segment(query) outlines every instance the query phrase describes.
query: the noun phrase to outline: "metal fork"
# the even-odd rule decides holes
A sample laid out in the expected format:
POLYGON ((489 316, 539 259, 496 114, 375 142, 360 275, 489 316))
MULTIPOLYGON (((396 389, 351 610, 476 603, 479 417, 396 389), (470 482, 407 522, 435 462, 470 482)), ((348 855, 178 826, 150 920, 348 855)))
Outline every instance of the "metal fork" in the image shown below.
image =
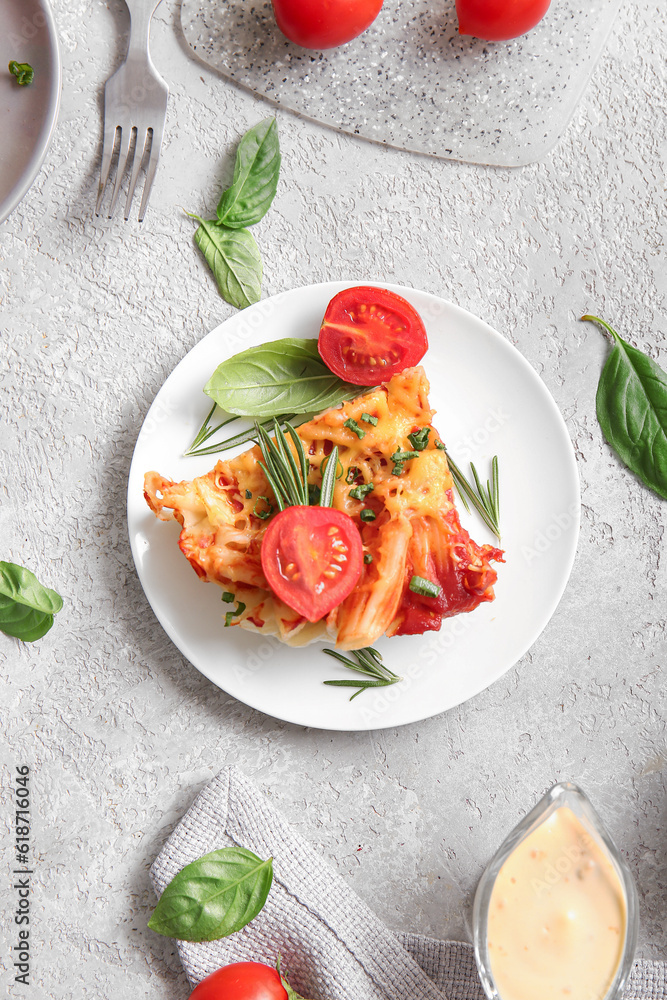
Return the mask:
POLYGON ((115 150, 118 144, 118 156, 115 183, 108 217, 113 214, 120 193, 122 180, 128 166, 131 171, 124 216, 128 220, 132 201, 142 163, 150 145, 150 151, 138 221, 143 221, 158 163, 164 130, 169 89, 155 69, 149 53, 149 36, 151 19, 161 0, 125 0, 131 18, 129 43, 125 63, 106 81, 104 104, 104 131, 101 170, 98 195, 95 212, 99 215, 110 173, 115 150))

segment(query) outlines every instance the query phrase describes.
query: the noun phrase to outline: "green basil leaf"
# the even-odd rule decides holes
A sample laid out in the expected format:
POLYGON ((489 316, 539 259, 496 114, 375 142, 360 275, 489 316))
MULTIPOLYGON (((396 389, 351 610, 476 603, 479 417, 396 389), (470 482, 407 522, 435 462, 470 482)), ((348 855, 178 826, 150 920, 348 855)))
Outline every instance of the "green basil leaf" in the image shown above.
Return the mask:
POLYGON ((0 561, 0 630, 13 637, 29 642, 39 639, 52 627, 54 614, 61 610, 63 602, 59 594, 39 583, 34 574, 25 568, 10 562, 0 561))
POLYGON ((32 642, 42 637, 49 631, 53 624, 53 615, 31 610, 22 605, 12 601, 0 594, 0 630, 6 634, 26 642, 32 642))
POLYGON ((276 120, 269 117, 246 132, 238 146, 232 186, 222 194, 217 210, 219 222, 230 228, 239 229, 253 225, 260 221, 270 208, 276 192, 281 161, 276 120))
POLYGON ((614 347, 605 365, 599 382, 596 399, 597 416, 605 438, 626 465, 650 488, 667 500, 667 373, 648 356, 624 340, 605 322, 596 317, 586 316, 582 318, 600 323, 614 338, 614 347))
POLYGON ((215 220, 206 221, 195 215, 191 215, 201 223, 194 236, 195 242, 203 254, 215 277, 221 295, 230 304, 241 309, 260 300, 263 268, 260 253, 253 236, 245 229, 234 230, 221 225, 215 220))
POLYGON ((235 846, 214 851, 185 866, 166 887, 148 924, 151 929, 165 936, 196 942, 215 940, 239 931, 258 914, 265 904, 273 879, 272 858, 264 861, 248 850, 235 846))
POLYGON ((329 370, 320 357, 315 339, 285 338, 243 351, 220 364, 203 390, 223 411, 253 418, 279 416, 288 412, 295 414, 320 411, 363 393, 364 388, 344 382, 329 370))

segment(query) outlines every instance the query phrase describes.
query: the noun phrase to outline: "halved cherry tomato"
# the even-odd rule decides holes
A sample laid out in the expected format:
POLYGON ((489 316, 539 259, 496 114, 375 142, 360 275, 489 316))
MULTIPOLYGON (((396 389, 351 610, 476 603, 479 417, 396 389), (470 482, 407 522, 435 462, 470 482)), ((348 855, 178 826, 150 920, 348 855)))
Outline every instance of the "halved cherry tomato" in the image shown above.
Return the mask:
POLYGON ((276 969, 258 962, 242 962, 232 964, 219 969, 201 981, 190 995, 190 1000, 287 1000, 288 994, 276 969))
POLYGON ((352 519, 345 513, 328 507, 308 506, 290 506, 275 516, 269 525, 262 541, 261 550, 262 569, 270 587, 281 600, 311 622, 318 621, 341 603, 354 588, 361 574, 363 552, 360 534, 352 519))
POLYGON ((526 33, 541 21, 550 5, 550 0, 456 0, 456 9, 459 21, 459 34, 474 36, 484 40, 497 41, 512 39, 526 33))
POLYGON ((278 26, 285 36, 293 42, 306 48, 317 49, 327 49, 347 43, 367 29, 377 16, 382 6, 383 0, 272 0, 275 15, 278 26))
POLYGON ((326 365, 339 377, 356 385, 374 385, 386 381, 399 372, 418 363, 429 347, 425 327, 418 313, 404 298, 386 289, 366 286, 347 288, 336 295, 328 304, 319 334, 318 349, 326 365))

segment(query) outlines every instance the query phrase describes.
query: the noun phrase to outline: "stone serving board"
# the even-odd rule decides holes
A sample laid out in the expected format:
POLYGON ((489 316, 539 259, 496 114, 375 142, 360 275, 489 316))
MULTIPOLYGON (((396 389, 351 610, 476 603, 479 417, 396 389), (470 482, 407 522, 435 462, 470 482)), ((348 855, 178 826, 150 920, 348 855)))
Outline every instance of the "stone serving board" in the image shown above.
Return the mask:
POLYGON ((377 20, 362 36, 337 49, 310 52, 289 42, 277 28, 269 0, 182 0, 181 17, 185 38, 197 57, 230 79, 276 104, 327 126, 391 146, 444 158, 503 166, 520 166, 541 159, 563 134, 604 47, 622 0, 554 0, 543 21, 529 34, 509 42, 491 43, 459 35, 454 0, 386 0, 377 20))

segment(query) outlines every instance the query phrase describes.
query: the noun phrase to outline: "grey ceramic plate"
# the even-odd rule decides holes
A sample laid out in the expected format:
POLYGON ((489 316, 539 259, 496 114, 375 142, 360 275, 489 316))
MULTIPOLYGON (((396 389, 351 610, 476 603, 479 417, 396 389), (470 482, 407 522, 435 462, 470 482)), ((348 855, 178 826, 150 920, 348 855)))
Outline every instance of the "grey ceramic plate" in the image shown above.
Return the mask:
POLYGON ((4 221, 22 199, 37 175, 51 140, 58 115, 61 86, 61 65, 54 17, 48 0, 0 0, 0 146, 0 223, 4 221), (6 67, 11 59, 31 64, 35 71, 34 82, 28 86, 19 86, 6 67))

